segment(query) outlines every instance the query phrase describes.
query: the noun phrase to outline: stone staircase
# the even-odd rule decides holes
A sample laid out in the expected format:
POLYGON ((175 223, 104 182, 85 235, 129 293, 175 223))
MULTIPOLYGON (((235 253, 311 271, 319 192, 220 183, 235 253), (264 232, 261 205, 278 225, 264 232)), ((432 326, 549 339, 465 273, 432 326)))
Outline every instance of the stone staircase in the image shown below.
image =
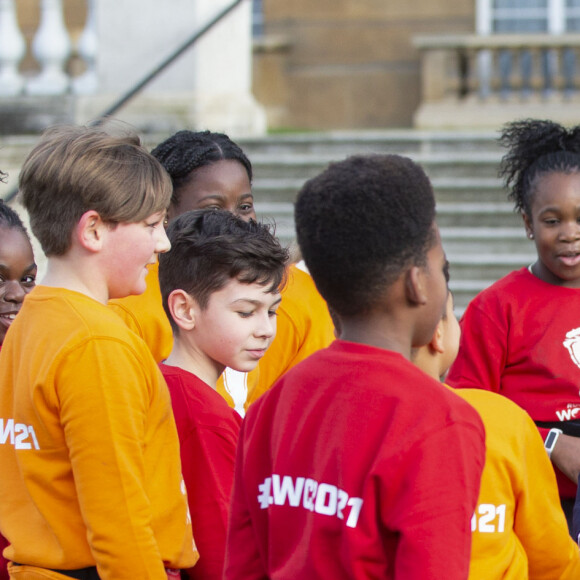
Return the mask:
MULTIPOLYGON (((262 218, 275 221, 277 234, 285 244, 294 240, 293 200, 305 180, 319 173, 329 163, 355 153, 396 153, 409 156, 423 166, 433 183, 437 201, 437 217, 445 249, 451 264, 451 287, 454 292, 457 313, 461 314, 470 299, 478 292, 512 270, 531 263, 535 256, 535 249, 526 237, 520 216, 515 213, 496 174, 502 153, 496 141, 497 134, 489 132, 430 132, 401 130, 396 131, 337 132, 276 135, 260 138, 237 139, 254 165, 254 189, 257 213, 262 218)), ((10 174, 8 184, 0 187, 3 197, 15 186, 20 164, 36 140, 31 137, 0 137, 0 169, 10 174)), ((150 149, 168 135, 147 135, 144 140, 150 149)))
POLYGON ((461 314, 474 295, 507 273, 533 261, 536 251, 525 235, 521 217, 515 213, 497 176, 498 167, 503 152, 496 141, 497 134, 489 132, 372 131, 363 133, 339 132, 320 134, 283 135, 239 141, 254 165, 254 190, 259 216, 274 218, 279 237, 287 243, 294 239, 293 200, 304 181, 320 172, 328 163, 356 153, 396 153, 409 156, 424 167, 433 184, 437 201, 437 218, 446 252, 451 264, 451 287, 454 293, 457 313, 461 314))

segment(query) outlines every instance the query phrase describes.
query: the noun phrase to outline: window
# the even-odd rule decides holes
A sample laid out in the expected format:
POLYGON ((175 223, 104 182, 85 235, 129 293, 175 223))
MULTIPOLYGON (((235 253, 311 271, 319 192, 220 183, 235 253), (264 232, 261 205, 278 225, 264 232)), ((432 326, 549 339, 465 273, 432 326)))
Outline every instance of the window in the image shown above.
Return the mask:
POLYGON ((477 0, 477 30, 479 34, 530 33, 547 33, 556 34, 580 31, 580 0, 477 0))

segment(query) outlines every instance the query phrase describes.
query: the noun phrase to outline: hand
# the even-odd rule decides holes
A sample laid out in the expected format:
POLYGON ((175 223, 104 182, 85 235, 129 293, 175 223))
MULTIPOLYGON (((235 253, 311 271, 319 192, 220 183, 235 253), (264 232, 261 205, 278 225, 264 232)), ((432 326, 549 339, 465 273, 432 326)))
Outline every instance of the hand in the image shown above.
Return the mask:
POLYGON ((580 438, 570 436, 561 433, 551 454, 551 459, 556 466, 571 480, 577 484, 580 473, 580 438))

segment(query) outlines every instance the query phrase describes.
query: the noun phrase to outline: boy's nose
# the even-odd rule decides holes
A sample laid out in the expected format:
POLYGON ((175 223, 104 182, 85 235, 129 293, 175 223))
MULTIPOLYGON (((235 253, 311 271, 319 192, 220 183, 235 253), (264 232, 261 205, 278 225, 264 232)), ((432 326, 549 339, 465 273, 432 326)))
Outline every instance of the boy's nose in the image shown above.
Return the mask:
POLYGON ((168 252, 171 248, 171 244, 167 236, 165 227, 160 227, 155 230, 157 234, 157 241, 155 249, 155 253, 163 253, 168 252))
POLYGON ((270 338, 275 336, 276 330, 276 317, 274 316, 271 317, 268 313, 264 313, 266 314, 261 318, 261 323, 257 331, 257 335, 263 337, 270 338))

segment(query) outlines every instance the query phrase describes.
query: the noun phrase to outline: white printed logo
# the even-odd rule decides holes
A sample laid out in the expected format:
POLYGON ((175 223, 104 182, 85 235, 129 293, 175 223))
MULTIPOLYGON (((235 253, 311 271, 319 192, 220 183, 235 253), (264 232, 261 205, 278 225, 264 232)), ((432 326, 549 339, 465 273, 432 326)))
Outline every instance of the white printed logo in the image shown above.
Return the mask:
POLYGON ((563 344, 568 351, 573 362, 580 368, 580 328, 575 328, 567 333, 563 344))
POLYGON ((555 411, 557 416, 560 421, 566 421, 575 420, 577 417, 577 415, 580 411, 580 407, 576 407, 570 404, 569 404, 567 409, 559 410, 555 411))
POLYGON ((479 504, 476 509, 471 521, 471 528, 472 532, 478 531, 482 533, 501 533, 505 531, 506 505, 502 504, 498 506, 491 504, 479 504))
POLYGON ((35 449, 40 449, 33 427, 22 423, 15 423, 13 419, 3 420, 5 419, 0 418, 0 444, 4 444, 9 443, 19 450, 23 450, 32 449, 33 445, 35 449))
POLYGON ((322 515, 335 516, 341 520, 345 518, 344 509, 350 508, 346 522, 346 526, 353 528, 357 525, 363 502, 363 498, 351 497, 343 490, 331 484, 320 483, 310 478, 299 477, 294 479, 290 476, 281 477, 276 473, 266 479, 258 486, 259 495, 257 497, 261 509, 266 509, 271 505, 288 505, 292 507, 299 507, 322 515))

